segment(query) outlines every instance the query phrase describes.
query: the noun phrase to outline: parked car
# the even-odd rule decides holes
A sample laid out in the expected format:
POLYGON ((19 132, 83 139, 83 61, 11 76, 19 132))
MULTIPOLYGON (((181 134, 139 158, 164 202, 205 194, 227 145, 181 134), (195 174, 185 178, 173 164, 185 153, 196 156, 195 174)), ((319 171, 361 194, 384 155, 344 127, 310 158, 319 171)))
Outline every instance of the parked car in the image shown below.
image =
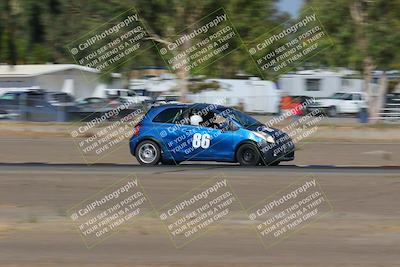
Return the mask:
POLYGON ((77 106, 81 112, 100 112, 110 110, 111 108, 109 99, 96 97, 87 97, 89 98, 80 99, 76 101, 77 106))
POLYGON ((47 92, 45 93, 46 99, 51 105, 56 106, 74 106, 76 105, 74 97, 66 93, 62 92, 47 92))
POLYGON ((308 110, 318 109, 322 109, 326 111, 327 115, 331 117, 335 117, 339 114, 358 114, 362 108, 366 108, 366 98, 364 93, 360 92, 338 92, 328 98, 323 98, 316 100, 314 104, 309 105, 308 110))
POLYGON ((139 105, 143 104, 146 100, 150 100, 151 98, 147 96, 145 96, 137 95, 135 91, 128 89, 105 89, 105 91, 106 97, 112 99, 117 97, 120 98, 124 99, 132 103, 132 105, 139 105))
POLYGON ((160 95, 162 96, 158 96, 153 103, 153 106, 158 106, 166 104, 177 104, 181 103, 179 101, 180 97, 176 95, 160 95))
POLYGON ((238 162, 242 165, 256 165, 260 164, 277 165, 282 161, 290 161, 294 159, 294 144, 288 135, 277 129, 267 127, 247 114, 233 108, 208 104, 169 104, 151 108, 139 123, 135 126, 134 133, 129 142, 131 154, 143 165, 154 165, 160 162, 164 164, 179 163, 183 161, 205 161, 238 162))
POLYGON ((8 118, 8 114, 7 111, 3 110, 0 109, 0 119, 7 119, 8 118))
POLYGON ((65 112, 72 112, 77 110, 73 97, 63 92, 48 92, 41 90, 31 90, 29 91, 14 91, 6 93, 0 97, 0 110, 6 111, 9 118, 18 117, 24 114, 29 116, 32 114, 38 114, 37 116, 40 120, 52 117, 56 118, 56 113, 60 111, 65 112))
POLYGON ((387 120, 396 121, 400 120, 400 93, 387 93, 385 101, 385 105, 379 114, 381 118, 387 120))
POLYGON ((19 109, 20 101, 20 96, 25 92, 19 91, 11 91, 13 92, 8 92, 4 94, 0 97, 0 109, 2 112, 4 117, 7 118, 11 118, 18 117, 20 113, 20 107, 19 109))

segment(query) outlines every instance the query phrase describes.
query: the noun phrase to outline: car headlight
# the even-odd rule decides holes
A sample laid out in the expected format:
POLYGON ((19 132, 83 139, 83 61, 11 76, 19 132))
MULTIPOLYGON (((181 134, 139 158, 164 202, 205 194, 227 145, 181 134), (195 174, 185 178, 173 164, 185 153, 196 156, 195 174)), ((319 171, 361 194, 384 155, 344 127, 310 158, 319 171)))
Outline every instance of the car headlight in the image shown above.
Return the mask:
POLYGON ((267 142, 270 143, 275 143, 275 139, 271 136, 264 132, 254 132, 255 135, 261 138, 267 142))

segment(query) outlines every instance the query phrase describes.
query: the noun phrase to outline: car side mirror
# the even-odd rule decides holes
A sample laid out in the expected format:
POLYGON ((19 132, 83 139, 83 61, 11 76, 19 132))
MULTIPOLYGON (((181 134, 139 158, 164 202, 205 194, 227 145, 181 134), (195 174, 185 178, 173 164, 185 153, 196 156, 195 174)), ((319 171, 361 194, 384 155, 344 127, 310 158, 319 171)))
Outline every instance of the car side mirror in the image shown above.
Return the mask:
POLYGON ((239 129, 239 128, 236 124, 231 121, 229 121, 229 131, 235 131, 239 129))
POLYGON ((238 126, 236 126, 233 122, 229 121, 227 122, 229 123, 225 123, 218 125, 220 126, 219 129, 220 129, 222 133, 230 131, 235 131, 239 129, 238 126))

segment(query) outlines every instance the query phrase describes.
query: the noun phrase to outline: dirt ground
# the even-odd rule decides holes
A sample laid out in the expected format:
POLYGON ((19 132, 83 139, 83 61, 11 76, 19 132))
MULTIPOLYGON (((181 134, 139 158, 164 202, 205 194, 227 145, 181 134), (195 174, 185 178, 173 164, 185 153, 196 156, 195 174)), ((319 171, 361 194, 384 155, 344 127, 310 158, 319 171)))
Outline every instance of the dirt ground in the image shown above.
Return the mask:
MULTIPOLYGON (((17 162, 64 163, 70 163, 85 164, 85 159, 89 164, 97 163, 137 164, 136 159, 129 153, 128 142, 122 142, 116 149, 106 153, 101 157, 90 154, 83 156, 78 148, 71 139, 57 137, 35 138, 9 138, 0 138, 0 162, 6 163, 17 162)), ((359 143, 338 141, 334 142, 300 142, 297 147, 295 160, 290 162, 281 163, 287 165, 326 165, 349 166, 400 166, 400 143, 380 142, 372 141, 359 143)))
POLYGON ((92 154, 84 159, 72 139, 66 136, 65 127, 49 125, 1 124, 0 137, 0 266, 157 266, 266 266, 281 267, 292 266, 323 267, 336 266, 345 267, 400 266, 400 212, 397 204, 400 200, 400 172, 398 168, 382 168, 381 166, 400 166, 400 133, 398 127, 368 128, 326 126, 314 136, 299 143, 295 160, 276 167, 243 168, 232 164, 200 163, 166 167, 161 166, 144 168, 137 166, 137 162, 130 154, 126 140, 100 159, 92 154), (223 174, 228 180, 245 209, 274 194, 300 178, 313 177, 317 180, 332 205, 332 211, 317 221, 306 224, 304 228, 270 248, 265 248, 254 231, 255 226, 242 210, 235 210, 236 217, 227 219, 218 227, 211 227, 209 232, 179 249, 175 247, 156 213, 152 212, 125 226, 117 233, 90 250, 86 247, 66 210, 103 189, 125 176, 134 174, 139 179, 156 209, 213 177, 223 174), (85 160, 99 164, 87 166, 85 160))
POLYGON ((272 170, 233 168, 228 167, 215 169, 200 165, 162 169, 158 168, 102 169, 93 166, 89 171, 78 168, 3 168, 0 172, 0 266, 226 266, 382 266, 397 266, 400 261, 400 212, 396 203, 400 202, 400 173, 393 172, 377 174, 367 171, 307 174, 277 169, 272 170), (240 214, 234 219, 227 219, 222 225, 179 249, 174 247, 165 229, 155 214, 149 214, 126 226, 122 230, 92 249, 87 249, 66 212, 69 208, 128 174, 136 174, 156 208, 190 190, 218 173, 225 174, 240 200, 246 208, 280 190, 300 177, 309 176, 317 179, 333 207, 333 211, 316 222, 310 223, 290 237, 267 249, 261 243, 253 229, 254 225, 247 220, 244 214, 240 214))

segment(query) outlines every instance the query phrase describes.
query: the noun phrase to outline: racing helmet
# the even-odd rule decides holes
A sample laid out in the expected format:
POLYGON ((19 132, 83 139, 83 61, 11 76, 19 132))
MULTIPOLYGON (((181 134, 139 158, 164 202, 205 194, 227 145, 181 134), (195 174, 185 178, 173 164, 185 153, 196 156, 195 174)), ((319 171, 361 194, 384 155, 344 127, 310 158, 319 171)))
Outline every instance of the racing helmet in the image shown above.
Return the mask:
POLYGON ((199 126, 202 121, 203 123, 203 119, 200 115, 194 114, 196 115, 192 115, 190 118, 190 124, 192 125, 199 126))

